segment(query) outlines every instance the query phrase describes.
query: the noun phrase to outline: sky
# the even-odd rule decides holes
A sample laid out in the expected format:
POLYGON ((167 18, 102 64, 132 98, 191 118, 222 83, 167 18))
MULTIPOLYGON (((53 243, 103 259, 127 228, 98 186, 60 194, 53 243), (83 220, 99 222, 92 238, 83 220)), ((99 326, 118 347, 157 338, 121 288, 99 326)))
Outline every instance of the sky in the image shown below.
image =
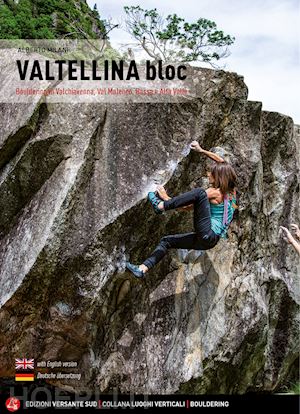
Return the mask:
MULTIPOLYGON (((202 17, 212 20, 217 24, 217 28, 225 33, 235 37, 235 42, 230 47, 230 56, 221 61, 222 69, 242 75, 249 90, 248 100, 261 101, 263 105, 263 110, 274 111, 291 116, 296 124, 300 124, 300 101, 299 97, 300 73, 300 0, 157 0, 88 0, 88 4, 93 7, 96 2, 101 18, 106 19, 111 18, 112 22, 124 24, 124 6, 139 5, 145 9, 157 8, 158 12, 164 16, 175 13, 190 23, 195 21, 202 17)), ((122 29, 114 29, 111 33, 110 39, 113 47, 119 48, 121 44, 133 42, 130 36, 122 29)), ((211 67, 200 62, 199 66, 211 67)))

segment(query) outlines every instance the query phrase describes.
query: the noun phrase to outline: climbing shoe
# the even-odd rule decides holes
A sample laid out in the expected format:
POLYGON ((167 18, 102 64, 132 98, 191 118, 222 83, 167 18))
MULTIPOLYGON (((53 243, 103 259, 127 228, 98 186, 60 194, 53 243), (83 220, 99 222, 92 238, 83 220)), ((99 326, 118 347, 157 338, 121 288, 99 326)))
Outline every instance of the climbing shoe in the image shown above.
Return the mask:
POLYGON ((149 192, 148 195, 148 199, 150 202, 156 214, 161 214, 165 211, 158 208, 158 204, 162 201, 157 195, 157 193, 153 192, 149 192))
POLYGON ((142 270, 141 271, 137 265, 134 265, 129 262, 126 262, 126 268, 131 272, 132 272, 135 277, 139 278, 143 278, 145 275, 145 274, 142 270))

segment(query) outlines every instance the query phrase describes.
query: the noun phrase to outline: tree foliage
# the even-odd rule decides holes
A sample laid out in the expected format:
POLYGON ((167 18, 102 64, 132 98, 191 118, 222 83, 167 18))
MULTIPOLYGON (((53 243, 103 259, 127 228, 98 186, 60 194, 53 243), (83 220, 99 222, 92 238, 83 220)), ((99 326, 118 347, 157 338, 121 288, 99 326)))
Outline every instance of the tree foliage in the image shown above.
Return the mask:
POLYGON ((201 60, 212 64, 222 58, 228 56, 228 46, 232 44, 235 39, 229 35, 224 34, 223 30, 218 30, 216 23, 210 20, 203 18, 198 19, 195 23, 189 23, 176 14, 168 15, 165 20, 158 12, 156 8, 149 10, 143 9, 139 6, 125 6, 124 8, 126 15, 126 29, 134 38, 139 46, 143 48, 149 56, 156 60, 171 61, 189 62, 201 60))
POLYGON ((91 10, 84 1, 80 1, 80 10, 75 6, 75 0, 19 0, 18 4, 11 0, 6 0, 4 3, 0 1, 0 38, 5 39, 52 39, 65 37, 78 39, 86 37, 93 38, 99 38, 99 34, 106 32, 105 23, 100 17, 98 11, 91 10), (81 28, 82 32, 76 32, 70 23, 74 22, 81 28))

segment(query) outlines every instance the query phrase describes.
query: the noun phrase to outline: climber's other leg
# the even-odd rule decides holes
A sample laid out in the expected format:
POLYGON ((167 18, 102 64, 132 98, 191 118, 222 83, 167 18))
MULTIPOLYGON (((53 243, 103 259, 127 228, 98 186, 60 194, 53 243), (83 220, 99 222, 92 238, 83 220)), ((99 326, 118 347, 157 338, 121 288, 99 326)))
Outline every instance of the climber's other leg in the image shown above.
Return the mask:
POLYGON ((146 266, 142 265, 138 266, 139 265, 135 265, 129 262, 126 262, 126 267, 135 277, 139 278, 143 278, 145 274, 148 269, 146 266))
POLYGON ((212 239, 208 240, 203 240, 194 232, 192 233, 178 234, 165 236, 161 239, 158 245, 155 249, 151 254, 143 263, 149 270, 158 263, 166 254, 169 248, 174 248, 178 249, 180 248, 185 249, 206 250, 212 248, 216 244, 219 239, 217 235, 214 240, 212 239))
POLYGON ((158 245, 148 258, 143 262, 140 266, 132 264, 129 262, 126 263, 126 268, 133 273, 135 277, 141 278, 146 274, 145 268, 148 270, 157 264, 166 254, 169 248, 175 247, 180 248, 186 248, 190 249, 192 248, 196 248, 197 236, 195 233, 187 233, 185 234, 181 234, 165 236, 161 239, 158 245))

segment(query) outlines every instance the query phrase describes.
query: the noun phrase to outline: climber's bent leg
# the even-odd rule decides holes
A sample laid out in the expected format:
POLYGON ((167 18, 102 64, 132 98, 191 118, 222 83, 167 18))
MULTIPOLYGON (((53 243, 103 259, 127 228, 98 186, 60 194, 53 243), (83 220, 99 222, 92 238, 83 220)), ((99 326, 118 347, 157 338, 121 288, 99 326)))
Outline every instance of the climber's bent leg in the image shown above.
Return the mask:
POLYGON ((179 207, 183 207, 194 203, 194 228, 196 233, 201 237, 205 239, 213 237, 214 235, 211 230, 211 221, 210 206, 208 198, 206 192, 203 188, 196 188, 188 192, 181 194, 170 199, 171 200, 164 201, 164 210, 175 209, 179 207))
POLYGON ((164 204, 164 210, 169 210, 174 209, 192 204, 193 204, 200 198, 207 197, 205 190, 199 187, 185 193, 181 194, 163 202, 164 204))
POLYGON ((155 249, 151 254, 143 263, 149 269, 156 265, 166 254, 169 248, 177 248, 201 250, 206 250, 214 247, 217 243, 219 239, 219 236, 213 235, 216 236, 209 239, 211 240, 203 240, 195 233, 186 233, 184 234, 179 234, 164 236, 160 241, 158 245, 155 249))
POLYGON ((209 199, 208 199, 206 191, 200 188, 199 196, 196 200, 194 204, 194 227, 195 231, 202 239, 207 240, 214 239, 215 233, 211 229, 211 213, 209 199))

